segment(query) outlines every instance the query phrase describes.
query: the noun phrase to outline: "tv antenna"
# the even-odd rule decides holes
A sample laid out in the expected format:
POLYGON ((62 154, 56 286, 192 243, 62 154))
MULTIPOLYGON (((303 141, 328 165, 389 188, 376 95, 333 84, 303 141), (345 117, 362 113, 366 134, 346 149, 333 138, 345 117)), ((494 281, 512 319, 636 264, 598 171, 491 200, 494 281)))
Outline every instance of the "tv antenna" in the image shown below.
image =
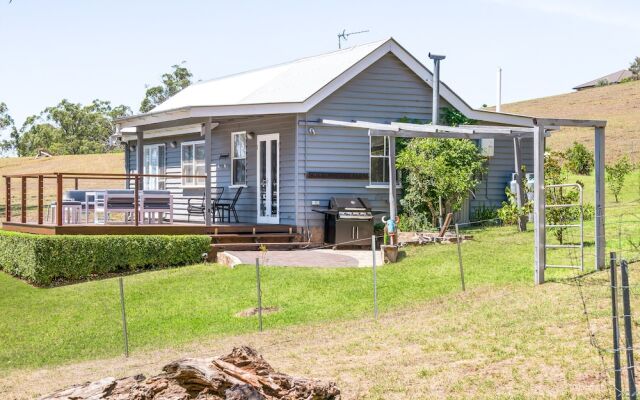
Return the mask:
POLYGON ((370 31, 368 30, 359 31, 355 32, 351 32, 347 33, 345 28, 343 31, 337 35, 338 39, 339 49, 341 49, 341 44, 342 40, 347 41, 349 36, 357 34, 367 33, 370 31))

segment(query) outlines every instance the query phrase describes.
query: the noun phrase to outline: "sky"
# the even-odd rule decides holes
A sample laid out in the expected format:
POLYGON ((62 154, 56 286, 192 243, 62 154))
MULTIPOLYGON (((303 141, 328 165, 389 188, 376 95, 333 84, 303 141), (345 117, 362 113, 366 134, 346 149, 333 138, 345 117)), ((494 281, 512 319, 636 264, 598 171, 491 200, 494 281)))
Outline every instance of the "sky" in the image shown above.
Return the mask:
POLYGON ((430 68, 429 52, 448 56, 441 64, 441 79, 474 107, 496 104, 496 68, 503 69, 503 103, 569 92, 573 86, 627 67, 635 56, 640 56, 640 3, 636 0, 557 0, 333 1, 287 1, 103 0, 0 0, 0 102, 5 102, 17 123, 64 98, 74 102, 87 103, 94 99, 110 100, 114 104, 126 104, 137 113, 146 85, 159 83, 161 74, 170 70, 171 65, 184 61, 196 80, 204 80, 292 60, 337 49, 337 34, 343 30, 369 32, 348 37, 346 47, 392 37, 430 68))

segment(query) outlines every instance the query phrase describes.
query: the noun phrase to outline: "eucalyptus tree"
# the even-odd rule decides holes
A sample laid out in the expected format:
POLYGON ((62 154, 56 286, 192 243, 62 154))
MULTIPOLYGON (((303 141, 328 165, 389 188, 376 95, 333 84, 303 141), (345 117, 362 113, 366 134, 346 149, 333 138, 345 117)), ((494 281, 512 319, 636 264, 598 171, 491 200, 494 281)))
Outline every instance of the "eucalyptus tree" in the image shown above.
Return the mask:
POLYGON ((190 85, 193 74, 184 66, 185 62, 171 66, 172 71, 162 75, 162 84, 148 87, 146 89, 145 96, 140 106, 140 112, 145 113, 150 111, 167 99, 190 85))

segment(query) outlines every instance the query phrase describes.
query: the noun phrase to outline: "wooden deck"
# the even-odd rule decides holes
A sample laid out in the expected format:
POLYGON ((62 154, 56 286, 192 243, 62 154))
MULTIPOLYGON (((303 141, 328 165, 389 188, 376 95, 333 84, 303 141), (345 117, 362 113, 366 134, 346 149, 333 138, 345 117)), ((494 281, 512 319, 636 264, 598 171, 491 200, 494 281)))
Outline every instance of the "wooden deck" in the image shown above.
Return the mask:
POLYGON ((12 222, 2 222, 2 230, 16 232, 53 235, 169 235, 203 234, 203 235, 246 234, 286 233, 291 234, 299 233, 298 228, 292 225, 274 224, 218 224, 210 226, 192 223, 154 224, 140 225, 136 226, 132 224, 111 224, 107 225, 87 224, 77 224, 58 226, 51 224, 12 222))

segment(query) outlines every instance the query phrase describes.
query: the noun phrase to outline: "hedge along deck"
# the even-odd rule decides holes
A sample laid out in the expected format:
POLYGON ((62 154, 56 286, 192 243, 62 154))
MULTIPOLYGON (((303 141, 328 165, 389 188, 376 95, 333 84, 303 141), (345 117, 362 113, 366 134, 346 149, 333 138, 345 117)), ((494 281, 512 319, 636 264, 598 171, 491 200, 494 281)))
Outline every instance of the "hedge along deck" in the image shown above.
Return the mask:
POLYGON ((42 235, 0 231, 0 269, 8 273, 38 285, 47 285, 56 280, 73 281, 101 275, 150 268, 179 266, 201 262, 210 249, 210 238, 205 235, 181 235, 177 236, 157 235, 42 235))

